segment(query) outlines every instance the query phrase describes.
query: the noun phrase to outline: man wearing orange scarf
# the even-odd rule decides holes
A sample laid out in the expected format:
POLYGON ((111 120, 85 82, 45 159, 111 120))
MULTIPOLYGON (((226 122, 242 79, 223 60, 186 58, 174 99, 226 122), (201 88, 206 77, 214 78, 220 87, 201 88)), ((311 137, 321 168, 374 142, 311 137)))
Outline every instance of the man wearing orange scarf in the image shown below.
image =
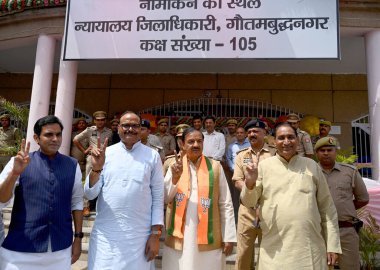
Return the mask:
POLYGON ((206 157, 202 155, 203 147, 203 134, 193 128, 188 128, 183 133, 182 138, 184 143, 183 152, 167 173, 165 179, 165 201, 168 205, 166 216, 167 235, 165 241, 162 269, 168 270, 223 269, 225 265, 225 256, 231 254, 234 242, 236 242, 236 232, 231 197, 223 170, 219 162, 206 157))

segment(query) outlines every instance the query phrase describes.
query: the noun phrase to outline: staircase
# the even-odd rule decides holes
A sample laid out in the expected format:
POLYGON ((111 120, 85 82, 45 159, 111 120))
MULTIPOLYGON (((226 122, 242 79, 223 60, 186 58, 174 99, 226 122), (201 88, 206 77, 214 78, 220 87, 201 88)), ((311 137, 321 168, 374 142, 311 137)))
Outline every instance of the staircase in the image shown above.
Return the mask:
MULTIPOLYGON (((90 218, 83 218, 83 228, 82 230, 84 234, 84 238, 82 240, 82 253, 78 261, 72 266, 72 270, 86 270, 87 268, 88 251, 90 235, 95 219, 95 212, 92 212, 90 218)), ((160 240, 160 249, 159 254, 155 260, 156 270, 163 270, 161 266, 162 264, 162 257, 164 241, 164 233, 160 240)), ((9 227, 11 215, 11 208, 3 208, 3 219, 5 230, 5 235, 6 235, 9 227)), ((233 270, 235 262, 236 254, 236 246, 235 244, 232 254, 226 258, 226 266, 225 270, 233 270)), ((255 263, 257 260, 257 251, 255 254, 255 263)))

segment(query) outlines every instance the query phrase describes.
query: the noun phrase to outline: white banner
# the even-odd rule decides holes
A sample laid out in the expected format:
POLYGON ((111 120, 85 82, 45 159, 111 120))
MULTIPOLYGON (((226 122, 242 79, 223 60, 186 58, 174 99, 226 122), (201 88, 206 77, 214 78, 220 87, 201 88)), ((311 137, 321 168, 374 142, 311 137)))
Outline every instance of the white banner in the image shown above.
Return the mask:
POLYGON ((339 58, 339 29, 337 0, 175 0, 68 0, 63 53, 63 60, 96 59, 214 59, 226 58, 237 59, 241 58, 272 59, 335 59, 339 58))

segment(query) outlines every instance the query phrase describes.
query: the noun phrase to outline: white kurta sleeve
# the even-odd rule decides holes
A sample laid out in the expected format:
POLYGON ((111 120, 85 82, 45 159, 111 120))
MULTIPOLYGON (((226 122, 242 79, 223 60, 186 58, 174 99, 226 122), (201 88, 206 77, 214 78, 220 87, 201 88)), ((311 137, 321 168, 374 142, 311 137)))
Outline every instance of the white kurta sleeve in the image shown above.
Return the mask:
POLYGON ((163 172, 161 159, 158 153, 155 151, 155 163, 152 171, 150 184, 152 196, 152 225, 164 225, 164 189, 163 172))
POLYGON ((91 200, 95 199, 99 194, 103 186, 104 182, 104 177, 102 172, 99 177, 99 179, 95 185, 90 188, 89 185, 89 176, 90 174, 87 175, 84 187, 84 195, 86 199, 91 200))
POLYGON ((235 220, 234 215, 234 211, 230 192, 228 186, 227 182, 222 166, 220 166, 219 191, 219 206, 221 225, 221 229, 223 242, 237 242, 236 235, 235 220))
POLYGON ((225 139, 222 133, 216 133, 216 137, 217 136, 219 137, 217 138, 219 147, 215 150, 215 153, 213 158, 220 161, 222 160, 224 155, 225 155, 226 146, 225 139))
MULTIPOLYGON (((7 177, 11 172, 13 168, 14 158, 13 156, 8 163, 6 165, 0 175, 0 184, 4 182, 7 177)), ((17 179, 13 188, 13 192, 12 196, 8 202, 4 203, 1 204, 2 207, 6 207, 12 200, 14 196, 14 192, 15 188, 19 183, 19 177, 17 177, 17 179)))
POLYGON ((72 211, 77 210, 83 210, 83 194, 82 179, 82 175, 79 164, 77 164, 76 169, 74 184, 72 192, 71 209, 72 211))
POLYGON ((164 191, 165 199, 165 204, 172 202, 177 191, 178 184, 177 182, 177 185, 173 185, 172 180, 172 173, 170 167, 169 168, 164 179, 165 193, 164 191))
POLYGON ((322 171, 318 166, 317 171, 316 179, 317 185, 317 200, 318 208, 321 218, 321 223, 323 234, 326 244, 327 248, 327 252, 339 253, 340 254, 342 253, 340 243, 340 236, 336 208, 332 199, 328 185, 322 171))

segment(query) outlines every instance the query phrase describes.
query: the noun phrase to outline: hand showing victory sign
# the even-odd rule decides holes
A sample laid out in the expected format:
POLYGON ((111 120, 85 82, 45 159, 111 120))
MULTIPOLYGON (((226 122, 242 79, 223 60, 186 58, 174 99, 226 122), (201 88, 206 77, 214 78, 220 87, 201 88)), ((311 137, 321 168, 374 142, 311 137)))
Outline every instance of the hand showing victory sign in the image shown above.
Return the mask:
POLYGON ((260 152, 256 154, 251 153, 251 158, 252 162, 248 163, 246 167, 246 171, 244 171, 245 181, 246 185, 248 189, 252 189, 255 186, 257 178, 258 178, 258 164, 260 156, 260 152))
POLYGON ((97 139, 97 148, 91 150, 91 158, 92 170, 94 171, 98 171, 102 170, 103 167, 105 162, 105 154, 106 148, 108 144, 108 139, 107 137, 102 145, 99 136, 97 139))
POLYGON ((16 175, 20 175, 25 169, 28 165, 30 161, 29 152, 30 146, 30 142, 26 143, 25 139, 22 139, 20 150, 14 158, 14 162, 12 172, 12 174, 16 175))
POLYGON ((183 157, 183 153, 184 152, 180 151, 180 157, 178 158, 176 150, 174 150, 175 160, 176 160, 174 164, 171 165, 172 178, 172 182, 175 186, 176 185, 182 174, 183 170, 183 162, 182 164, 183 157))

